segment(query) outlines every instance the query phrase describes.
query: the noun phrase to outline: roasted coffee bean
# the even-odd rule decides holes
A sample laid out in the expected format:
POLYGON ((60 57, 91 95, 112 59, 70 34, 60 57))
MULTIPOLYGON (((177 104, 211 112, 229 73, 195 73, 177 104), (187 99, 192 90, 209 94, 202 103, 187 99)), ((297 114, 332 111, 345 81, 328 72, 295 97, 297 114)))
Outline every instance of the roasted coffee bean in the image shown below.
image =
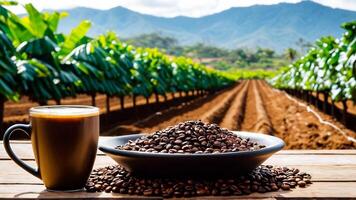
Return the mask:
POLYGON ((216 189, 214 189, 210 192, 212 193, 210 194, 215 196, 219 194, 219 191, 216 189))
POLYGON ((295 174, 297 170, 284 167, 260 166, 251 172, 247 174, 236 177, 232 177, 224 179, 212 179, 206 180, 202 179, 157 178, 153 179, 151 178, 137 177, 128 172, 122 167, 117 165, 93 170, 93 171, 85 187, 88 192, 111 192, 125 194, 151 196, 160 196, 165 198, 174 197, 183 197, 216 195, 247 195, 253 192, 258 192, 263 193, 272 191, 285 190, 289 190, 295 187, 305 187, 311 183, 309 174, 299 172, 295 174))
POLYGON ((183 194, 184 197, 189 197, 193 195, 189 192, 187 191, 186 190, 183 194))
POLYGON ((175 191, 174 194, 174 196, 179 197, 180 197, 184 194, 183 193, 179 191, 175 191))
POLYGON ((277 185, 276 186, 275 184, 271 186, 271 190, 273 191, 277 191, 279 189, 277 185))
POLYGON ((251 186, 251 190, 253 191, 257 191, 259 187, 257 184, 255 184, 251 186))
POLYGON ((284 183, 281 185, 281 188, 284 190, 290 190, 290 186, 288 184, 284 183))
POLYGON ((140 137, 134 141, 130 140, 125 144, 117 147, 117 149, 132 151, 137 151, 157 153, 206 153, 204 154, 213 153, 220 153, 242 151, 254 151, 265 147, 265 146, 252 141, 248 138, 241 138, 230 131, 215 124, 206 124, 200 121, 186 121, 159 131, 149 135, 140 137))
POLYGON ((306 182, 304 181, 299 181, 298 184, 299 187, 305 187, 306 186, 306 182))
POLYGON ((153 195, 153 190, 151 189, 146 189, 145 191, 144 189, 143 195, 145 196, 149 196, 153 195))
POLYGON ((105 188, 105 192, 108 193, 110 193, 112 189, 112 188, 113 187, 109 186, 105 188))
POLYGON ((311 180, 309 179, 305 179, 303 180, 307 183, 305 184, 311 184, 311 180))
POLYGON ((209 194, 208 193, 208 191, 204 189, 199 189, 196 191, 197 195, 201 196, 209 194))
POLYGON ((262 186, 259 186, 258 190, 256 190, 260 193, 264 193, 268 191, 262 186))

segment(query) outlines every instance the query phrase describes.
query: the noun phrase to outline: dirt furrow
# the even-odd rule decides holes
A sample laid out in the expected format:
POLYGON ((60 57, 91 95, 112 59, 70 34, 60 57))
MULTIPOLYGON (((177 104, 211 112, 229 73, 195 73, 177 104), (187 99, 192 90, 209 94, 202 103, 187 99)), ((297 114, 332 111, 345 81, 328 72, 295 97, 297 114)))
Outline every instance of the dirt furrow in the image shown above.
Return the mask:
POLYGON ((257 113, 256 112, 256 102, 255 95, 252 89, 253 87, 254 81, 252 80, 248 80, 247 82, 248 86, 247 91, 246 103, 245 108, 243 112, 243 117, 244 115, 241 125, 241 129, 239 130, 245 131, 249 131, 253 132, 254 131, 254 127, 256 120, 257 113))
POLYGON ((266 134, 272 134, 272 125, 268 116, 259 91, 260 91, 260 87, 257 87, 257 81, 254 81, 253 90, 255 96, 256 108, 256 112, 257 116, 256 117, 256 121, 254 126, 254 130, 257 132, 263 133, 266 134))
POLYGON ((181 114, 176 115, 172 118, 168 120, 166 120, 163 116, 161 119, 160 123, 155 125, 153 128, 144 128, 143 131, 146 132, 151 132, 164 128, 168 127, 183 121, 203 119, 203 117, 207 115, 205 114, 208 112, 217 105, 218 105, 222 102, 226 101, 231 95, 236 94, 237 89, 241 87, 241 84, 228 91, 221 93, 211 100, 207 102, 205 102, 198 107, 190 110, 181 114))
POLYGON ((271 121, 273 127, 273 131, 275 135, 282 138, 286 143, 286 148, 289 149, 349 149, 356 148, 356 144, 349 141, 334 129, 330 127, 320 123, 318 119, 311 113, 296 103, 288 99, 283 93, 277 92, 270 87, 267 83, 261 81, 256 84, 261 92, 261 96, 266 108, 267 114, 271 121))
POLYGON ((207 116, 206 113, 216 106, 225 101, 232 95, 237 94, 237 89, 241 87, 241 84, 234 87, 204 98, 200 99, 189 104, 185 103, 175 108, 171 108, 165 111, 160 112, 155 114, 157 116, 149 116, 148 118, 137 121, 128 122, 124 124, 119 125, 105 134, 108 135, 118 135, 130 133, 136 133, 143 132, 147 133, 159 130, 178 123, 182 121, 202 119, 203 116, 207 116))
POLYGON ((175 116, 185 112, 188 110, 196 108, 200 106, 202 102, 207 102, 214 98, 217 94, 199 97, 190 101, 184 102, 176 106, 169 107, 168 109, 164 109, 154 113, 146 117, 141 119, 136 117, 137 118, 129 118, 116 124, 116 126, 109 130, 101 133, 101 135, 105 136, 120 135, 126 134, 141 133, 145 127, 146 129, 153 128, 157 124, 159 124, 162 120, 162 118, 169 119, 175 116))
POLYGON ((245 84, 238 94, 236 96, 227 112, 222 121, 220 124, 221 127, 227 128, 231 130, 238 130, 241 128, 241 124, 243 119, 243 112, 245 108, 247 94, 248 84, 245 84))
POLYGON ((231 106, 231 104, 234 99, 242 88, 244 87, 245 83, 243 82, 235 88, 233 92, 231 93, 224 99, 213 107, 208 110, 200 119, 205 122, 207 122, 219 124, 225 115, 227 111, 231 106))

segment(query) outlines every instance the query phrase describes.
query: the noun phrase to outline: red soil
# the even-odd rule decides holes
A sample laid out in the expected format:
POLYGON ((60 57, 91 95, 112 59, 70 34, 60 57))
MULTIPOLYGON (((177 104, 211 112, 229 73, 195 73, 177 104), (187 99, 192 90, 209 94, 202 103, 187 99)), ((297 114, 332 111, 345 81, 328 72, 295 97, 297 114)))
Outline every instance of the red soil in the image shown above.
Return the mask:
MULTIPOLYGON (((339 131, 331 127, 320 122, 318 118, 304 107, 298 104, 299 100, 295 101, 291 100, 284 92, 271 88, 266 82, 262 81, 251 80, 249 81, 243 81, 239 84, 235 86, 213 94, 196 97, 184 102, 180 101, 170 104, 155 105, 155 110, 153 104, 144 105, 146 102, 144 98, 138 98, 138 105, 143 105, 143 109, 146 113, 132 113, 136 109, 129 110, 125 113, 120 111, 119 100, 116 98, 111 99, 111 110, 116 110, 117 114, 105 116, 113 128, 109 130, 105 129, 102 135, 118 135, 145 132, 146 133, 152 132, 187 120, 195 120, 200 119, 207 122, 216 123, 223 127, 233 130, 239 130, 257 132, 274 135, 283 138, 286 143, 286 149, 356 149, 356 143, 350 141, 339 131)), ((22 99, 20 103, 6 103, 5 108, 5 120, 8 123, 15 119, 17 120, 26 119, 28 108, 37 105, 30 102, 26 99, 22 99)), ((311 106, 312 109, 325 120, 335 125, 350 137, 356 138, 356 133, 345 126, 328 115, 311 106)), ((91 104, 91 98, 87 96, 81 96, 77 99, 67 99, 61 102, 64 104, 91 104)), ((105 113, 105 96, 101 95, 97 97, 97 104, 105 113)), ((130 107, 133 105, 130 97, 125 98, 125 106, 130 107)), ((350 110, 354 110, 355 106, 350 104, 350 110)), ((150 97, 150 102, 154 102, 154 97, 150 97)), ((167 96, 172 99, 171 95, 167 96)))

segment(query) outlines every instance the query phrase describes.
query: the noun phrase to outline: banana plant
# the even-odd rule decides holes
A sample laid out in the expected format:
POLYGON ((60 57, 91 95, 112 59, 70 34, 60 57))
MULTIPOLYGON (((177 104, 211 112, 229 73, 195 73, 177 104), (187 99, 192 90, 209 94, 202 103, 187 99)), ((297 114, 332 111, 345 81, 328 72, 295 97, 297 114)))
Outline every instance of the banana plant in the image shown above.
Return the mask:
POLYGON ((141 95, 142 96, 146 98, 146 102, 148 103, 148 99, 151 95, 153 93, 153 89, 154 87, 151 81, 151 76, 149 73, 149 69, 150 61, 144 58, 147 57, 148 53, 143 50, 144 49, 139 48, 134 51, 135 56, 134 57, 133 63, 133 67, 131 71, 132 75, 132 89, 133 105, 135 108, 136 104, 136 97, 141 95))
POLYGON ((120 83, 122 90, 118 91, 119 92, 114 95, 119 97, 122 110, 124 107, 124 97, 130 95, 131 95, 132 85, 131 81, 134 56, 132 52, 132 46, 126 44, 121 42, 118 38, 114 32, 109 32, 105 35, 100 35, 97 39, 100 45, 105 51, 110 58, 111 59, 116 61, 116 67, 120 75, 115 79, 120 83))
POLYGON ((0 125, 2 125, 4 116, 4 105, 7 100, 12 100, 17 101, 19 98, 19 93, 15 78, 17 71, 16 66, 12 58, 15 54, 16 49, 13 45, 11 40, 6 33, 10 33, 9 27, 6 25, 9 17, 10 17, 11 13, 10 11, 3 7, 3 5, 12 5, 17 3, 1 1, 0 4, 0 125))
POLYGON ((0 30, 0 126, 3 122, 4 112, 4 105, 6 100, 12 100, 17 101, 19 98, 19 93, 15 78, 17 71, 16 65, 15 64, 11 58, 14 54, 15 53, 15 49, 12 44, 8 37, 0 30))
POLYGON ((18 100, 18 92, 16 86, 14 77, 17 71, 16 66, 12 58, 15 55, 16 49, 13 45, 11 40, 6 33, 10 32, 8 25, 7 27, 7 22, 11 14, 12 13, 3 6, 5 5, 16 5, 16 2, 4 1, 0 1, 0 99, 3 103, 6 99, 13 100, 18 100))
POLYGON ((177 84, 177 91, 187 93, 195 88, 196 78, 195 76, 194 78, 193 72, 192 61, 184 57, 179 57, 175 58, 172 64, 173 70, 173 75, 174 79, 177 84))
POLYGON ((19 68, 24 69, 19 72, 17 77, 22 84, 19 84, 24 87, 20 89, 24 95, 29 95, 32 100, 37 101, 41 104, 46 104, 47 100, 52 99, 56 100, 59 103, 62 98, 69 96, 74 96, 75 92, 74 88, 80 84, 80 80, 72 72, 62 69, 58 56, 58 50, 60 49, 57 44, 55 31, 56 31, 59 21, 65 15, 57 12, 51 13, 41 13, 32 6, 32 4, 27 4, 24 6, 29 16, 27 16, 20 18, 13 14, 9 15, 11 16, 6 22, 11 31, 9 33, 13 39, 13 43, 17 46, 17 51, 16 62, 19 68), (32 83, 25 83, 29 81, 37 82, 35 88, 31 87, 32 83), (49 68, 46 70, 43 68, 49 68))
POLYGON ((156 101, 158 104, 159 100, 158 95, 162 95, 165 99, 166 102, 167 98, 166 93, 170 92, 174 92, 176 91, 174 86, 178 84, 175 83, 171 81, 173 80, 174 82, 173 75, 173 70, 170 65, 170 61, 167 56, 166 56, 162 53, 157 50, 159 49, 149 49, 147 48, 143 50, 145 51, 144 58, 148 66, 148 75, 150 76, 150 80, 153 87, 153 92, 155 96, 156 101))
MULTIPOLYGON (((122 77, 126 75, 124 70, 122 70, 116 61, 109 56, 106 51, 102 48, 97 40, 93 40, 89 42, 81 45, 74 49, 69 55, 64 58, 63 63, 69 64, 74 72, 81 80, 83 84, 79 89, 78 93, 83 93, 91 95, 94 100, 97 93, 106 94, 110 96, 113 96, 125 93, 125 87, 126 83, 121 81, 122 77)), ((95 105, 95 101, 91 102, 95 105)))
POLYGON ((12 56, 14 55, 16 50, 15 49, 8 37, 1 30, 0 33, 0 94, 1 98, 6 99, 13 100, 17 100, 19 96, 18 94, 16 82, 14 77, 16 76, 17 70, 16 66, 13 60, 12 61, 12 56))

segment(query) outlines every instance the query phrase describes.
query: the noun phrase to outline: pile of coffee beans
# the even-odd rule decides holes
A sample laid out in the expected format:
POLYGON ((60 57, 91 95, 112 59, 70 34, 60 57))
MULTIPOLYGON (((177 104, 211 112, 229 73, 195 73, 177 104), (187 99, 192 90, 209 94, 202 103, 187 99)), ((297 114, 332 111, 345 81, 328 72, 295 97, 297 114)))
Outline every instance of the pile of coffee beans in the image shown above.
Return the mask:
POLYGON ((171 197, 189 197, 193 196, 222 195, 240 195, 249 194, 255 192, 263 193, 281 190, 289 190, 298 187, 305 187, 311 183, 311 176, 294 168, 266 166, 260 166, 250 173, 243 176, 221 179, 192 179, 186 178, 182 179, 176 178, 146 178, 134 176, 119 165, 96 169, 92 173, 85 188, 89 192, 108 192, 135 195, 154 196, 158 196, 166 198, 171 197))
POLYGON ((183 153, 187 154, 210 153, 239 152, 237 151, 253 151, 266 147, 263 145, 252 141, 248 138, 241 138, 227 129, 221 128, 216 124, 206 124, 201 121, 187 121, 156 132, 150 135, 140 137, 134 141, 130 141, 124 145, 116 147, 117 149, 134 151, 158 153, 183 153))

